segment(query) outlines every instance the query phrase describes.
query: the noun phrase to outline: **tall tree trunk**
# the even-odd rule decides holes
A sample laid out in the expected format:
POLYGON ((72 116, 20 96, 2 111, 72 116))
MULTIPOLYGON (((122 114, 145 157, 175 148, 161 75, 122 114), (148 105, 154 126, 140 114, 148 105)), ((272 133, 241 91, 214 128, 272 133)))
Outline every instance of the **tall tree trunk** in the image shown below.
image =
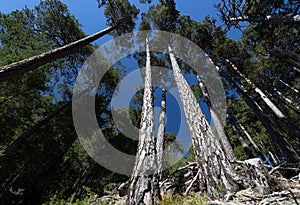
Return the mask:
POLYGON ((146 57, 145 80, 145 84, 143 100, 142 115, 141 123, 139 133, 139 141, 138 148, 136 156, 136 160, 133 172, 129 189, 129 193, 128 197, 127 204, 132 205, 137 205, 142 204, 151 205, 156 203, 156 201, 160 199, 159 182, 157 172, 157 157, 155 141, 154 118, 153 100, 152 91, 152 79, 151 75, 150 54, 148 38, 146 40, 146 57))
POLYGON ((258 153, 262 153, 259 148, 254 141, 251 136, 240 122, 239 125, 239 126, 246 136, 256 151, 258 153))
POLYGON ((229 160, 234 161, 232 160, 236 160, 236 158, 234 154, 234 152, 230 143, 227 136, 224 131, 223 125, 214 109, 212 108, 211 101, 209 95, 209 94, 205 85, 198 74, 196 74, 197 80, 203 95, 207 104, 210 109, 211 116, 217 131, 218 135, 220 139, 226 154, 229 160))
POLYGON ((253 158, 253 155, 250 148, 246 142, 243 138, 239 130, 234 123, 231 123, 231 125, 234 131, 238 137, 238 139, 245 151, 248 157, 249 158, 253 158))
POLYGON ((290 121, 282 112, 261 90, 249 79, 238 70, 238 69, 230 60, 226 59, 226 63, 227 61, 241 78, 242 78, 254 89, 256 93, 258 93, 261 98, 269 108, 270 108, 280 121, 284 123, 289 130, 291 135, 295 138, 298 139, 300 139, 300 132, 298 128, 292 123, 290 121))
POLYGON ((14 141, 4 150, 3 155, 2 157, 6 157, 11 156, 15 153, 20 145, 39 128, 44 125, 57 115, 67 107, 71 105, 71 101, 69 101, 58 108, 53 112, 39 121, 33 126, 31 127, 27 130, 20 136, 14 141))
POLYGON ((166 110, 166 90, 163 86, 162 90, 161 109, 159 119, 159 124, 157 138, 156 146, 157 152, 157 162, 159 179, 162 180, 163 162, 163 150, 164 144, 165 128, 166 110))
POLYGON ((286 97, 279 91, 275 88, 276 89, 274 89, 276 93, 279 97, 279 100, 286 102, 284 103, 286 104, 291 108, 294 110, 297 110, 299 113, 300 108, 299 105, 295 104, 293 100, 292 100, 287 97, 286 97))
POLYGON ((279 81, 280 82, 292 90, 297 93, 299 93, 299 91, 293 87, 289 85, 289 84, 285 82, 280 79, 278 79, 279 81))
POLYGON ((204 115, 201 110, 199 105, 191 89, 181 73, 180 69, 170 46, 169 44, 168 48, 173 70, 173 74, 177 85, 180 97, 192 140, 197 165, 199 169, 199 186, 202 191, 207 193, 210 196, 219 195, 223 195, 227 190, 234 191, 239 188, 233 179, 235 175, 233 168, 226 157, 217 139, 213 135, 210 127, 204 115))
POLYGON ((293 148, 286 140, 282 135, 282 134, 275 129, 275 127, 270 121, 263 113, 263 110, 257 106, 242 88, 242 87, 238 85, 229 77, 224 73, 223 72, 223 76, 227 78, 226 79, 231 85, 241 96, 245 101, 261 122, 266 129, 274 143, 275 144, 276 144, 281 152, 289 163, 296 163, 300 162, 300 158, 293 148))
POLYGON ((62 58, 67 55, 87 45, 101 37, 116 29, 116 27, 109 27, 99 32, 63 46, 44 53, 17 62, 7 65, 0 67, 0 81, 5 81, 9 79, 18 75, 23 74, 27 72, 35 69, 41 66, 51 62, 57 59, 62 58))
MULTIPOLYGON (((300 66, 300 54, 295 53, 290 51, 287 51, 281 48, 276 47, 270 50, 270 55, 277 58, 282 61, 287 63, 288 64, 293 67, 295 67, 298 69, 294 69, 299 72, 300 66)), ((298 15, 299 17, 299 22, 300 20, 300 15, 298 15)))

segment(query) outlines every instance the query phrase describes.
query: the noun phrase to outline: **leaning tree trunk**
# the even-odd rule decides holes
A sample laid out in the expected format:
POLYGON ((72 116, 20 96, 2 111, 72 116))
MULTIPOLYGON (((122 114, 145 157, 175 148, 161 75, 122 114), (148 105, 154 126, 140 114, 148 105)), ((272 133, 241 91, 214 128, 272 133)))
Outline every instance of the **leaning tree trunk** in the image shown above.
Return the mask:
POLYGON ((161 180, 162 179, 163 163, 163 148, 164 144, 165 128, 166 110, 166 90, 163 86, 162 91, 161 108, 159 120, 159 124, 157 138, 156 146, 157 152, 157 162, 159 179, 161 180))
POLYGON ((146 57, 145 80, 145 84, 143 100, 142 115, 139 133, 139 141, 138 148, 136 156, 136 160, 133 172, 129 189, 129 193, 128 197, 127 204, 132 205, 137 205, 142 204, 151 205, 156 203, 156 201, 160 199, 159 182, 157 172, 157 157, 155 141, 154 124, 154 111, 153 107, 152 84, 150 56, 148 37, 146 40, 146 57))
POLYGON ((253 155, 250 148, 242 136, 239 130, 234 123, 231 123, 231 125, 233 130, 236 134, 240 143, 242 146, 248 157, 249 158, 253 158, 253 155))
POLYGON ((258 93, 261 98, 269 108, 270 108, 280 121, 284 123, 289 130, 292 137, 297 138, 295 139, 300 139, 300 132, 298 128, 292 123, 290 121, 274 103, 273 105, 273 103, 254 83, 238 70, 238 69, 230 60, 226 59, 226 62, 228 62, 240 77, 246 81, 255 91, 257 93, 258 93))
POLYGON ((244 126, 241 125, 243 124, 239 123, 239 126, 244 133, 247 137, 250 142, 256 151, 258 153, 262 153, 257 145, 254 141, 251 136, 247 131, 244 126))
MULTIPOLYGON (((291 66, 296 68, 295 70, 299 72, 300 66, 300 54, 295 53, 290 51, 287 51, 281 48, 276 47, 270 50, 270 55, 277 58, 282 61, 285 62, 291 66)), ((300 17, 300 15, 298 15, 299 17, 300 17)), ((298 19, 300 20, 300 18, 298 19)))
POLYGON ((291 145, 286 140, 282 135, 282 134, 275 129, 275 127, 270 121, 263 113, 263 109, 262 111, 252 100, 246 93, 242 88, 242 87, 238 85, 231 79, 225 74, 227 73, 223 73, 223 75, 226 79, 237 92, 238 92, 258 118, 266 129, 269 134, 269 135, 273 141, 277 146, 288 162, 293 163, 298 163, 300 162, 300 158, 291 145))
POLYGON ((202 93, 204 96, 206 102, 210 110, 211 116, 217 131, 218 135, 220 139, 226 154, 229 160, 234 161, 232 160, 236 160, 233 149, 229 141, 227 136, 224 131, 223 125, 214 109, 212 107, 210 98, 206 87, 204 83, 201 79, 199 75, 197 74, 196 76, 202 93))
POLYGON ((57 115, 67 107, 70 105, 71 105, 71 101, 69 101, 58 108, 53 112, 39 121, 33 126, 31 127, 27 130, 14 141, 9 145, 5 149, 2 157, 10 157, 17 151, 19 146, 24 143, 25 140, 29 137, 37 130, 41 127, 45 125, 47 123, 54 117, 57 115))
POLYGON ((238 187, 234 180, 235 174, 233 168, 226 157, 217 139, 213 135, 210 127, 203 113, 202 112, 192 91, 181 73, 180 69, 170 46, 168 46, 174 77, 176 82, 186 118, 192 140, 197 165, 199 169, 199 186, 202 191, 207 193, 209 196, 222 195, 228 190, 232 191, 236 191, 238 187))
POLYGON ((117 28, 118 27, 114 26, 105 29, 92 35, 86 37, 58 48, 23 60, 7 65, 0 67, 0 81, 5 81, 13 77, 23 74, 27 72, 35 69, 41 66, 51 62, 57 59, 62 58, 67 55, 87 45, 101 37, 107 34, 117 28))
POLYGON ((287 83, 283 81, 280 79, 278 79, 279 81, 280 82, 292 90, 297 93, 299 93, 299 91, 287 83))

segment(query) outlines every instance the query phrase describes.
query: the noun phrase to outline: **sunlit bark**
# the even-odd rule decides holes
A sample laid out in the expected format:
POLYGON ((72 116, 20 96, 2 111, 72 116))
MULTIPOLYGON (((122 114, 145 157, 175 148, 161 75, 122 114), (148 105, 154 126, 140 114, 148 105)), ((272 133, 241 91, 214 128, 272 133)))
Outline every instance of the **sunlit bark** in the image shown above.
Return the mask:
POLYGON ((139 133, 139 141, 135 164, 132 175, 129 189, 129 193, 128 197, 127 204, 132 205, 137 205, 141 204, 150 205, 156 204, 160 197, 159 186, 159 181, 157 173, 157 157, 155 141, 154 118, 153 100, 152 89, 152 81, 150 59, 150 54, 148 38, 146 40, 146 55, 145 82, 142 111, 142 115, 139 133))

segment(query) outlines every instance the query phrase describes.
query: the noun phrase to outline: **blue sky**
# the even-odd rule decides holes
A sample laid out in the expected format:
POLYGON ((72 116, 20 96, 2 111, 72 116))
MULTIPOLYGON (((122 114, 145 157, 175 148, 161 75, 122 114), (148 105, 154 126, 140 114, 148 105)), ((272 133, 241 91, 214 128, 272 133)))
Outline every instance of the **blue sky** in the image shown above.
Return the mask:
MULTIPOLYGON (((68 5, 70 11, 79 21, 83 27, 83 29, 87 34, 91 34, 96 32, 106 27, 106 22, 105 18, 103 14, 103 8, 99 9, 97 5, 97 0, 60 0, 68 5)), ((218 10, 213 6, 219 1, 217 0, 176 0, 176 5, 178 10, 183 14, 190 15, 194 20, 202 21, 204 17, 208 14, 214 18, 219 19, 218 10)), ((29 8, 33 8, 35 5, 39 4, 40 0, 0 0, 0 12, 7 13, 17 9, 22 9, 26 4, 29 8)), ((141 9, 141 11, 147 11, 148 5, 143 5, 139 3, 139 0, 131 0, 131 2, 137 5, 137 7, 141 9)), ((229 36, 236 39, 240 38, 241 34, 238 30, 233 30, 228 33, 229 36)), ((106 39, 96 42, 99 43, 103 43, 106 39)), ((220 26, 223 23, 219 21, 217 22, 220 26)), ((153 1, 156 2, 156 0, 153 1)))

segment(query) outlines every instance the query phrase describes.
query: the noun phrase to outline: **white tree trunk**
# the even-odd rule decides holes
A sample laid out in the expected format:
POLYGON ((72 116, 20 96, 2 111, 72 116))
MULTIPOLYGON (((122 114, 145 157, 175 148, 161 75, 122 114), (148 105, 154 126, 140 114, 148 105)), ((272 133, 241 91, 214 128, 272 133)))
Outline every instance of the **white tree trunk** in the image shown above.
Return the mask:
POLYGON ((7 65, 0 67, 0 81, 4 81, 21 74, 28 72, 48 63, 49 63, 57 59, 62 58, 67 55, 85 46, 103 36, 117 28, 115 27, 110 27, 94 34, 78 40, 76 41, 63 46, 44 53, 17 62, 7 65))
POLYGON ((236 160, 236 158, 234 154, 234 152, 230 143, 227 136, 224 131, 223 125, 214 109, 212 108, 210 99, 209 94, 206 87, 204 83, 201 79, 199 75, 197 74, 196 76, 201 90, 207 104, 210 110, 211 116, 217 131, 219 137, 224 149, 227 156, 231 161, 236 160))
POLYGON ((166 111, 166 91, 164 87, 163 86, 162 91, 161 108, 159 120, 159 125, 158 129, 156 147, 157 151, 157 155, 158 173, 160 181, 162 179, 163 163, 163 149, 164 143, 165 129, 166 111))
POLYGON ((255 148, 256 152, 261 153, 260 149, 259 148, 254 141, 251 136, 247 131, 244 126, 243 127, 241 123, 239 123, 239 126, 244 133, 247 137, 250 142, 253 146, 255 148))
POLYGON ((299 93, 299 91, 291 86, 287 83, 279 79, 280 82, 292 90, 297 93, 299 93))
POLYGON ((259 94, 261 98, 265 103, 273 112, 279 119, 279 120, 285 124, 288 129, 289 129, 292 136, 299 139, 300 137, 300 132, 296 126, 292 124, 289 120, 275 104, 257 87, 254 83, 238 70, 238 69, 230 60, 226 59, 226 63, 227 61, 232 67, 240 76, 242 78, 259 94))
POLYGON ((146 57, 145 80, 145 84, 143 100, 142 115, 141 123, 139 133, 139 141, 138 148, 136 156, 136 160, 133 172, 129 189, 129 193, 128 197, 127 204, 132 205, 137 205, 141 204, 150 205, 156 204, 156 201, 160 199, 159 184, 157 172, 157 161, 155 140, 154 119, 153 99, 152 92, 152 79, 151 75, 150 54, 148 38, 146 40, 146 57))
POLYGON ((197 165, 200 171, 199 176, 199 186, 202 191, 207 193, 210 196, 219 195, 223 195, 227 190, 234 191, 239 188, 234 180, 235 174, 231 165, 225 155, 217 139, 213 135, 210 127, 204 115, 201 110, 199 105, 191 89, 181 73, 180 69, 170 46, 168 46, 169 54, 173 70, 173 74, 177 85, 180 97, 184 110, 185 115, 190 132, 194 149, 195 156, 197 165))
POLYGON ((263 109, 262 111, 257 105, 247 94, 242 88, 242 87, 236 84, 231 78, 226 75, 226 73, 223 73, 223 75, 227 80, 233 87, 238 92, 258 118, 266 129, 274 143, 275 144, 276 144, 281 152, 288 162, 293 163, 297 163, 300 161, 300 157, 299 156, 292 147, 289 143, 282 135, 281 133, 277 131, 275 127, 270 121, 263 113, 263 109))
POLYGON ((253 156, 251 152, 250 148, 242 136, 240 132, 236 126, 234 126, 236 125, 232 123, 231 125, 234 131, 238 137, 238 139, 244 149, 244 150, 248 156, 248 158, 253 158, 253 156))

